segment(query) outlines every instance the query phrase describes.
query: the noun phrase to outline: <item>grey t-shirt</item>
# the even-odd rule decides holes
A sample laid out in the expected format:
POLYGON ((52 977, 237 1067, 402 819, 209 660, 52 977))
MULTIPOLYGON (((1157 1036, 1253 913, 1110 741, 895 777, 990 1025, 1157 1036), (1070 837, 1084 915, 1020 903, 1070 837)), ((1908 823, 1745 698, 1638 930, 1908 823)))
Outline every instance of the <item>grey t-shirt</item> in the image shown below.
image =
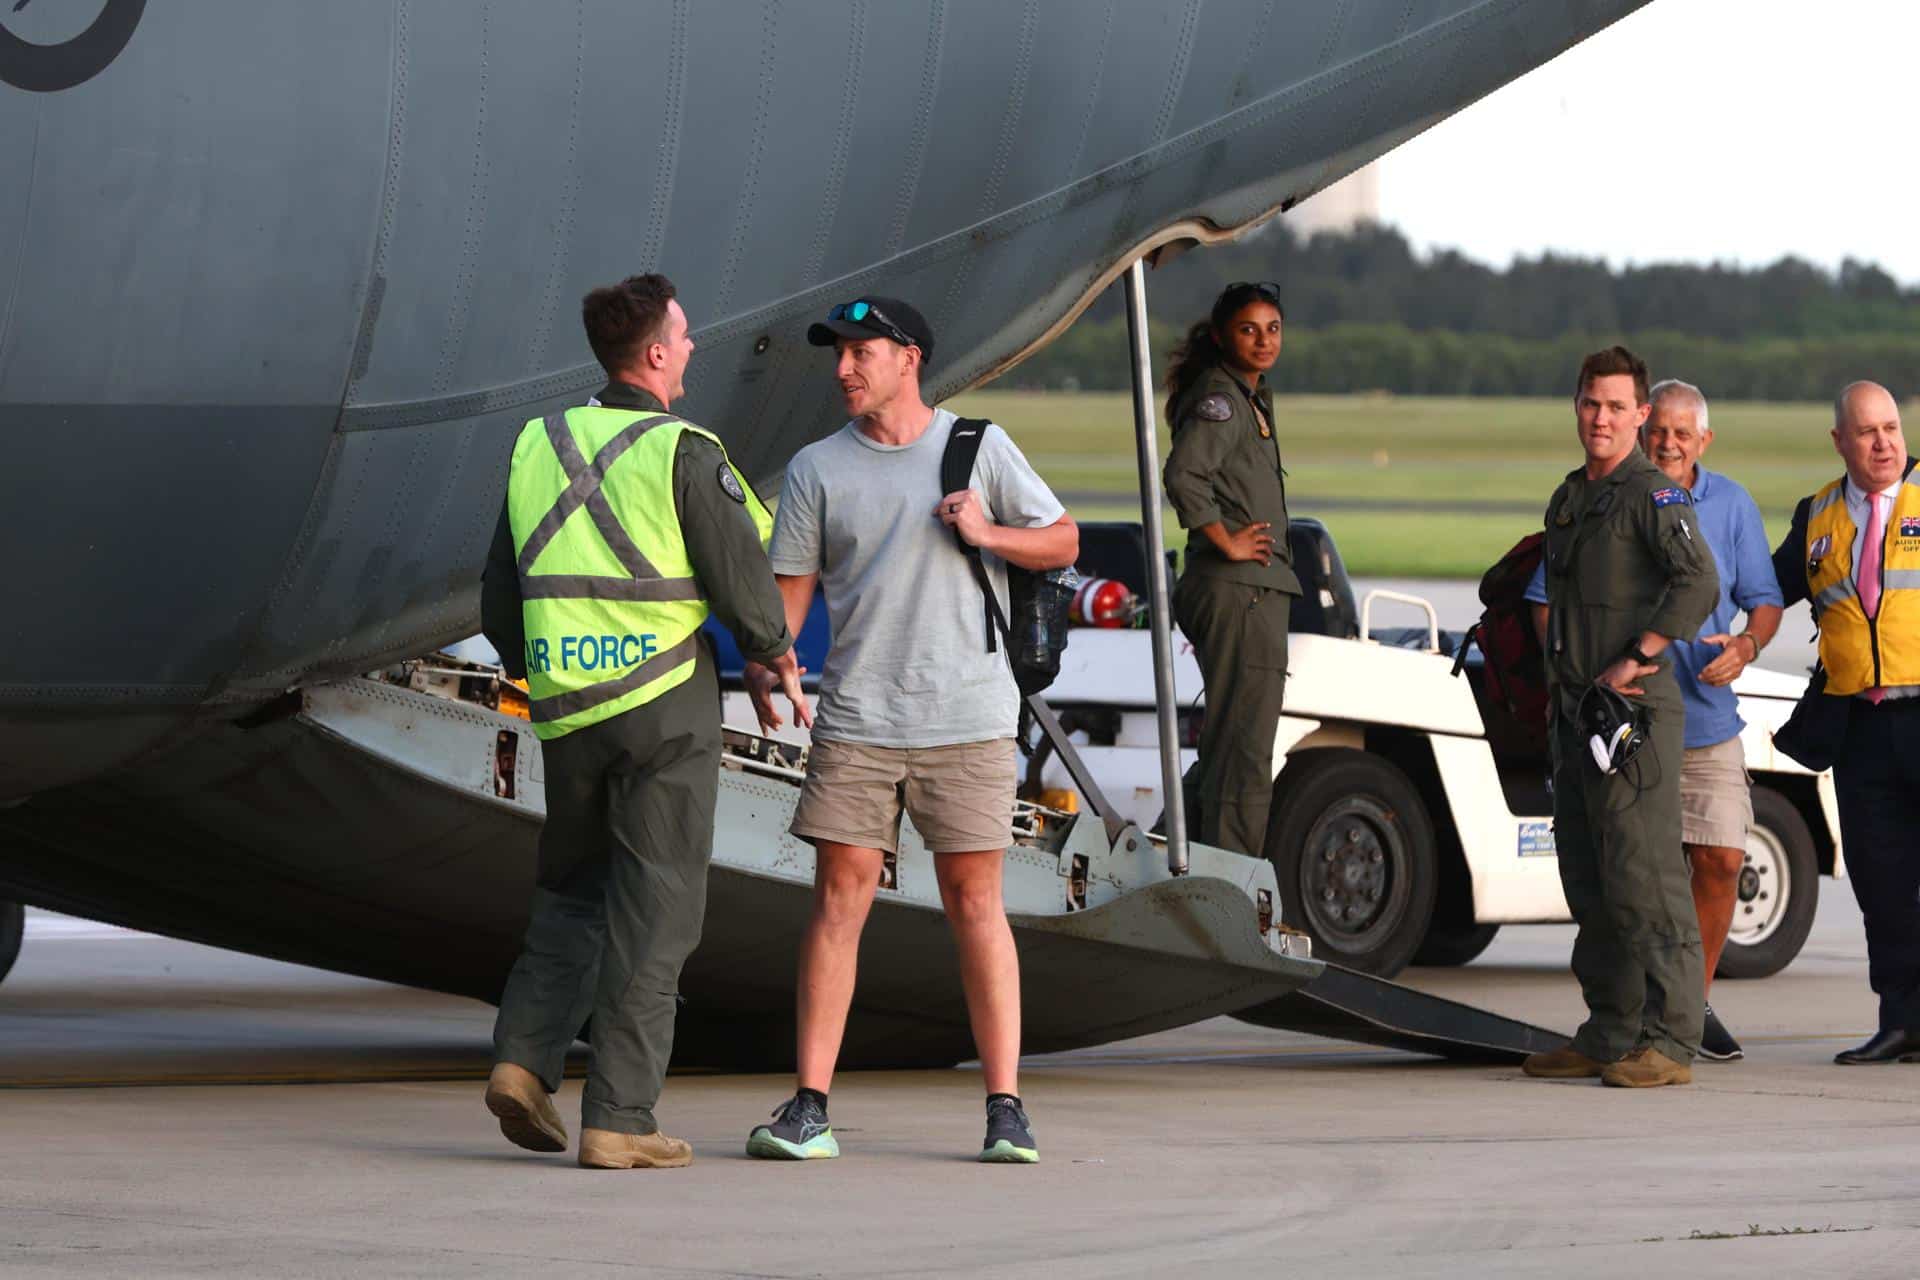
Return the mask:
MULTIPOLYGON (((1019 698, 1003 648, 987 652, 983 597, 954 535, 933 512, 941 495, 940 462, 956 416, 941 408, 919 440, 904 446, 880 445, 852 423, 795 454, 787 469, 768 554, 776 574, 820 573, 832 630, 832 644, 822 673, 814 737, 881 746, 923 748, 1011 737, 1016 732, 1019 698)), ((990 424, 983 438, 971 482, 989 519, 1002 526, 1039 527, 1057 522, 1065 510, 1001 428, 990 424)), ((1004 562, 989 554, 984 558, 1004 608, 1007 593, 1004 562)))

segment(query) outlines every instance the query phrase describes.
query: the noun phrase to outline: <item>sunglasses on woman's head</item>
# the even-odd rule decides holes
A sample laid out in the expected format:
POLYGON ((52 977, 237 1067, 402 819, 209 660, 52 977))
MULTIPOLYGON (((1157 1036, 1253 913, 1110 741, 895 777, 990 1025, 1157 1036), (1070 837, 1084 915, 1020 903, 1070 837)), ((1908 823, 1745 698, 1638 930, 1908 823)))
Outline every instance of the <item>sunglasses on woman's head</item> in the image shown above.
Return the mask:
POLYGON ((1236 282, 1227 286, 1227 292, 1232 293, 1244 290, 1254 292, 1279 307, 1281 300, 1280 285, 1276 282, 1266 281, 1264 282, 1236 282))

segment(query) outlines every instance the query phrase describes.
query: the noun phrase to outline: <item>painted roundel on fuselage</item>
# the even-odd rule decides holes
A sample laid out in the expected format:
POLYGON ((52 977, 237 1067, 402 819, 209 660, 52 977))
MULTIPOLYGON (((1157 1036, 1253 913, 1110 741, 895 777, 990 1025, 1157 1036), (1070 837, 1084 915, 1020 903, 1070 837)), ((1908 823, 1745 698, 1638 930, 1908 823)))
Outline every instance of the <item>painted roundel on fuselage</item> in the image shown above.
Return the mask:
POLYGON ((31 32, 26 18, 38 19, 45 10, 70 11, 77 0, 0 0, 0 82, 30 92, 60 92, 88 81, 107 68, 127 46, 143 14, 147 0, 105 0, 94 19, 80 31, 52 43, 39 43, 25 37, 21 31, 31 32))

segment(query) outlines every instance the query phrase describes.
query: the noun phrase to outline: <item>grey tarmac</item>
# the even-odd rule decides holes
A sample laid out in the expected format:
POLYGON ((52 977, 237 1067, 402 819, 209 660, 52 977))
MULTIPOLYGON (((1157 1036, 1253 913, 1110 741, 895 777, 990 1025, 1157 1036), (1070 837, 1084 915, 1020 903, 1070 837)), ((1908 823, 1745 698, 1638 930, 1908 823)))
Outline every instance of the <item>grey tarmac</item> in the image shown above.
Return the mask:
MULTIPOLYGON (((1745 1063, 1700 1065, 1694 1087, 1640 1092, 1525 1080, 1512 1068, 1456 1066, 1219 1020, 1122 1044, 1027 1060, 1022 1081, 1044 1160, 1035 1168, 974 1164, 982 1117, 974 1070, 844 1074, 832 1094, 842 1159, 792 1167, 747 1160, 743 1136, 790 1087, 785 1077, 675 1075, 662 1102, 662 1125, 693 1143, 698 1158, 684 1171, 595 1174, 507 1146, 480 1103, 492 1012, 478 1004, 35 915, 20 965, 0 993, 0 1107, 0 1270, 9 1275, 522 1275, 561 1266, 571 1275, 765 1276, 1246 1274, 1253 1266, 1288 1274, 1494 1277, 1787 1272, 1911 1277, 1920 1237, 1920 1066, 1835 1068, 1830 1054, 1864 1036, 1874 1020, 1858 917, 1844 887, 1827 881, 1813 936, 1796 964, 1772 980, 1716 985, 1714 1003, 1749 1050, 1745 1063), (301 1085, 220 1083, 239 1079, 343 1081, 301 1085)), ((1473 966, 1409 972, 1414 985, 1566 1029, 1579 1017, 1579 996, 1565 969, 1570 927, 1508 928, 1473 966)), ((577 1115, 578 1078, 562 1088, 561 1113, 577 1115)))

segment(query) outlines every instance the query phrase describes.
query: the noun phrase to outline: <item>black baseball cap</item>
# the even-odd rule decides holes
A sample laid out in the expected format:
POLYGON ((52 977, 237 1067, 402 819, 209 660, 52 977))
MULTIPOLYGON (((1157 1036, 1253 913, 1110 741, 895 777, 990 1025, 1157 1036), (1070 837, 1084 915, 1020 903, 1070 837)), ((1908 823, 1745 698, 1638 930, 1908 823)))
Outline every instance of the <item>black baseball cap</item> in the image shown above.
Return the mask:
POLYGON ((806 332, 810 345, 828 347, 843 339, 861 340, 876 337, 883 337, 920 348, 924 358, 931 358, 934 344, 931 328, 918 310, 902 299, 873 295, 833 306, 826 321, 813 323, 806 332))

